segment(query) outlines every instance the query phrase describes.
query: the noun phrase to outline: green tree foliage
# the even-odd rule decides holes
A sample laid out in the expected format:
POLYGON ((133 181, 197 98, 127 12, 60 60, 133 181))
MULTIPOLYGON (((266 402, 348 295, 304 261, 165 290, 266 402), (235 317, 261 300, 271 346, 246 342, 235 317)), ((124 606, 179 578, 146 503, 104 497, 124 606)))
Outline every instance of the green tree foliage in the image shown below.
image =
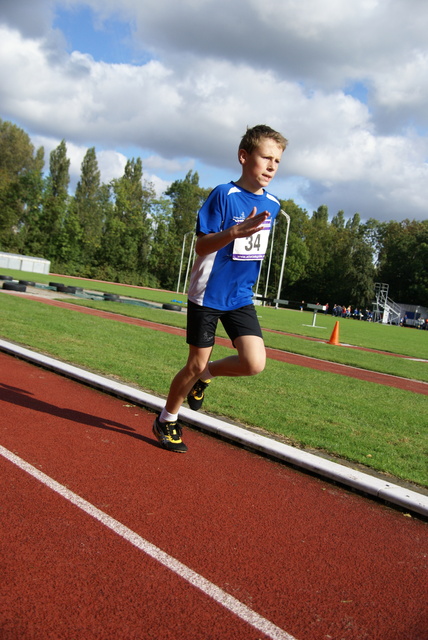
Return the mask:
POLYGON ((402 222, 390 222, 379 225, 379 235, 381 248, 379 254, 377 275, 378 281, 389 284, 389 295, 392 299, 404 303, 428 306, 428 221, 419 222, 406 220, 402 222))
POLYGON ((112 187, 115 203, 105 222, 105 228, 98 257, 99 262, 110 269, 111 279, 119 281, 126 275, 131 278, 134 284, 141 283, 147 275, 148 263, 152 230, 149 216, 150 206, 154 196, 154 188, 146 183, 143 187, 142 178, 143 174, 141 158, 128 160, 125 167, 124 174, 121 178, 112 181, 112 187))
POLYGON ((24 204, 19 235, 19 243, 18 252, 25 253, 35 256, 41 255, 43 247, 43 239, 40 232, 40 226, 43 213, 44 183, 43 171, 44 167, 44 150, 42 146, 37 152, 34 161, 33 168, 20 177, 21 187, 21 197, 24 204))
POLYGON ((303 229, 303 237, 308 253, 308 258, 305 269, 305 273, 299 282, 299 286, 293 287, 296 294, 300 293, 300 298, 306 301, 313 301, 318 302, 327 301, 328 283, 330 275, 332 263, 332 257, 331 253, 332 245, 332 230, 328 220, 328 209, 324 204, 313 213, 312 217, 306 220, 303 229))
POLYGON ((37 181, 41 171, 40 158, 43 162, 43 149, 39 150, 34 156, 34 148, 27 134, 14 124, 0 120, 0 246, 10 251, 19 251, 22 244, 20 237, 21 228, 25 221, 25 216, 29 208, 33 207, 37 198, 37 181))
MULTIPOLYGON (((189 171, 183 180, 175 180, 164 194, 170 198, 172 207, 168 222, 168 236, 165 245, 163 263, 167 265, 170 274, 167 278, 168 286, 172 288, 178 279, 183 242, 189 243, 184 239, 189 237, 195 231, 197 214, 204 201, 208 196, 211 190, 200 187, 198 173, 189 171)), ((184 256, 183 271, 187 270, 189 253, 186 249, 184 256)))
POLYGON ((175 234, 171 233, 172 207, 171 199, 161 198, 152 202, 151 215, 153 226, 153 236, 152 247, 149 259, 149 269, 151 274, 156 277, 155 286, 161 287, 175 291, 178 283, 177 254, 177 239, 175 234))
MULTIPOLYGON (((359 215, 355 214, 351 220, 345 221, 344 211, 339 211, 329 222, 328 209, 324 204, 310 217, 297 216, 299 242, 297 256, 301 256, 298 262, 300 268, 297 279, 290 283, 289 298, 314 302, 357 306, 361 307, 371 304, 374 284, 373 248, 370 238, 371 228, 361 224, 359 215)), ((290 256, 294 254, 292 246, 290 256)), ((292 217, 291 228, 294 222, 292 217)))
POLYGON ((83 265, 90 265, 93 261, 100 248, 103 226, 103 210, 104 194, 101 189, 101 178, 96 155, 95 148, 91 147, 86 153, 81 166, 81 177, 77 184, 73 204, 74 211, 78 225, 80 239, 79 246, 75 248, 75 253, 79 253, 79 262, 83 265))
POLYGON ((171 231, 177 238, 180 248, 184 234, 195 229, 197 214, 202 204, 208 195, 210 191, 199 186, 199 176, 197 172, 189 171, 184 180, 177 180, 172 183, 170 187, 166 190, 165 195, 171 198, 172 206, 171 231))
MULTIPOLYGON (((365 225, 361 224, 359 214, 355 214, 346 227, 349 239, 349 250, 345 278, 348 288, 347 292, 349 303, 360 308, 366 307, 370 308, 373 298, 373 294, 375 278, 374 255, 373 248, 370 241, 370 228, 365 225)), ((346 292, 342 292, 342 300, 345 299, 346 292)))
POLYGON ((70 161, 67 157, 67 149, 66 144, 64 140, 50 153, 50 174, 46 181, 43 208, 43 215, 40 221, 40 229, 43 239, 43 250, 45 258, 62 263, 66 261, 69 256, 68 249, 68 238, 66 220, 68 212, 69 198, 68 190, 70 179, 69 173, 70 161))
POLYGON ((12 123, 0 120, 0 191, 3 191, 11 182, 15 182, 21 175, 33 167, 34 160, 33 156, 34 152, 34 148, 28 135, 21 129, 12 123))

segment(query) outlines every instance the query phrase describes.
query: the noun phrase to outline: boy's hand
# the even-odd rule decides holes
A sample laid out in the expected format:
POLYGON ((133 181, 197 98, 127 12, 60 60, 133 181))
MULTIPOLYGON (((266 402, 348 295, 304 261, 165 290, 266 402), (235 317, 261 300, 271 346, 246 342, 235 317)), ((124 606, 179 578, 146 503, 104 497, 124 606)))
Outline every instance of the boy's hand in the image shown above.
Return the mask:
POLYGON ((242 223, 236 224, 222 231, 208 234, 200 234, 197 240, 195 247, 197 255, 203 256, 217 251, 236 239, 249 237, 263 229, 263 224, 270 215, 268 211, 257 214, 257 209, 255 206, 250 214, 242 223))
POLYGON ((244 237, 248 237, 262 230, 264 222, 270 215, 268 211, 257 214, 257 209, 255 206, 249 215, 242 223, 238 224, 233 228, 235 232, 235 236, 240 238, 244 237))

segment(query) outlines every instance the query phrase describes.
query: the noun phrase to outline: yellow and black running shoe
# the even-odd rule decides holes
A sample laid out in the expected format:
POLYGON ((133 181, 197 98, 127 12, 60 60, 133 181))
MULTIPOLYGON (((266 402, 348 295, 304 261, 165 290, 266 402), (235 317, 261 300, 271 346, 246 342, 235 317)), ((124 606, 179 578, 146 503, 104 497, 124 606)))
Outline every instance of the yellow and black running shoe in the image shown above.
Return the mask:
POLYGON ((199 379, 194 385, 191 390, 187 396, 187 400, 190 408, 196 411, 200 409, 203 403, 204 399, 204 392, 207 387, 211 381, 209 380, 203 381, 199 379))
POLYGON ((168 422, 160 423, 158 416, 153 423, 153 432, 163 448, 175 452, 187 452, 187 447, 181 439, 182 429, 176 422, 168 422))

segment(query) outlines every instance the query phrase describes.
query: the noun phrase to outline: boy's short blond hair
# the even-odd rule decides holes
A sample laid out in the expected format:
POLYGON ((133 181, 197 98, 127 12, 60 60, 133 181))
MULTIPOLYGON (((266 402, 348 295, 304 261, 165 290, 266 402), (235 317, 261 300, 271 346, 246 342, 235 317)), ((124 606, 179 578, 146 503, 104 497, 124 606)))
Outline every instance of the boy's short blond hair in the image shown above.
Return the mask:
POLYGON ((266 138, 274 140, 282 149, 284 151, 289 141, 278 132, 266 125, 257 125, 251 128, 249 126, 240 143, 239 148, 251 153, 260 145, 261 140, 266 138))

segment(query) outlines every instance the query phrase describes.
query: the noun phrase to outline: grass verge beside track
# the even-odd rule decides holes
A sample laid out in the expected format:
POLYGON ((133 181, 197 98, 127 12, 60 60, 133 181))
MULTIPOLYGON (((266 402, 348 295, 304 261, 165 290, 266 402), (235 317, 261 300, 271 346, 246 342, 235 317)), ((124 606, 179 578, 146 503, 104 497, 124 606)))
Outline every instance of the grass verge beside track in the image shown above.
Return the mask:
MULTIPOLYGON (((394 326, 348 319, 340 321, 340 343, 405 355, 411 357, 428 359, 428 332, 394 326)), ((50 281, 61 282, 68 285, 79 286, 87 290, 117 294, 160 304, 180 301, 187 305, 187 295, 168 291, 75 278, 67 276, 36 274, 14 270, 3 269, 1 273, 20 279, 36 280, 47 285, 50 281)), ((312 326, 314 313, 296 311, 284 308, 277 309, 261 306, 257 308, 260 321, 263 328, 320 339, 326 341, 330 338, 336 319, 330 315, 317 314, 316 327, 312 326)), ((122 306, 121 312, 125 313, 126 304, 122 306)))
MULTIPOLYGON (((272 348, 298 354, 387 374, 428 382, 428 359, 424 362, 420 358, 412 359, 393 357, 387 353, 375 353, 348 348, 344 346, 333 346, 328 344, 328 337, 318 342, 305 340, 301 337, 284 333, 274 333, 265 328, 263 332, 266 346, 272 348)), ((177 327, 186 328, 186 314, 174 313, 160 309, 140 308, 132 307, 122 303, 112 302, 107 304, 103 302, 66 300, 78 305, 110 312, 177 327)), ((420 342, 428 343, 428 334, 425 341, 424 332, 416 332, 420 342)), ((219 323, 218 336, 227 337, 226 333, 219 323)), ((419 341, 416 346, 416 351, 420 352, 419 341)), ((293 312, 287 311, 288 317, 292 316, 293 312)), ((297 311, 300 322, 303 317, 297 311)))
MULTIPOLYGON (((253 378, 215 379, 207 395, 206 411, 279 435, 295 446, 314 448, 424 486, 428 486, 426 467, 426 396, 270 360, 264 373, 253 378)), ((5 294, 0 299, 0 336, 66 361, 138 386, 157 395, 166 395, 171 378, 183 364, 187 351, 183 338, 145 328, 130 326, 112 320, 93 317, 5 294)), ((230 355, 230 349, 216 346, 214 358, 230 355)), ((184 315, 163 311, 169 317, 184 320, 184 315)), ((396 328, 402 335, 423 332, 396 328)), ((406 362, 391 356, 383 356, 395 363, 406 362)), ((106 303, 105 308, 111 311, 113 303, 106 303)), ((342 349, 328 345, 332 351, 342 349)), ((416 368, 420 363, 408 362, 416 368)), ((318 344, 301 340, 309 345, 318 344)), ((302 314, 296 312, 301 322, 302 314)), ((343 350, 355 354, 353 350, 343 350)))

